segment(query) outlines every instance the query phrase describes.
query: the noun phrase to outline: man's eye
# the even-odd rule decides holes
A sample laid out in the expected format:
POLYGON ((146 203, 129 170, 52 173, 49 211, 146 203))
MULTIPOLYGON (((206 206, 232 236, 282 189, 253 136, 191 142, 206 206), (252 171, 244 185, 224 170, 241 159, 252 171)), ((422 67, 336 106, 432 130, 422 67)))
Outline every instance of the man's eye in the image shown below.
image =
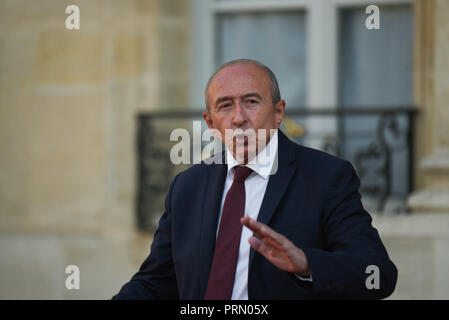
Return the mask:
POLYGON ((219 110, 226 109, 232 106, 230 105, 232 104, 223 104, 225 105, 220 105, 219 108, 219 110))
POLYGON ((250 104, 256 104, 257 102, 257 100, 251 99, 246 101, 250 104))

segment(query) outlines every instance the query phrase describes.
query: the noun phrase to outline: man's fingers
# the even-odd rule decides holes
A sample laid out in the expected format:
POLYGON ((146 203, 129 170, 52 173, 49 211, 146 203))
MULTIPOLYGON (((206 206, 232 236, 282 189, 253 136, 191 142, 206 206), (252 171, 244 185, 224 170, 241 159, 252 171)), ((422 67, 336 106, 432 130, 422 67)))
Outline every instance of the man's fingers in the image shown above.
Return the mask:
POLYGON ((284 247, 272 238, 270 237, 265 237, 261 239, 268 247, 271 247, 277 250, 282 251, 284 250, 284 247))
POLYGON ((242 224, 246 226, 251 230, 252 230, 255 236, 260 239, 263 239, 267 237, 272 239, 273 241, 273 246, 275 242, 276 243, 278 248, 282 248, 283 245, 286 239, 284 236, 276 232, 272 229, 266 225, 250 218, 250 217, 246 216, 241 219, 242 224))
POLYGON ((245 217, 241 218, 241 223, 247 227, 254 232, 258 232, 259 228, 257 224, 255 222, 257 221, 255 221, 248 216, 243 216, 245 217))
POLYGON ((256 235, 254 233, 252 237, 258 241, 262 242, 268 249, 271 249, 279 252, 280 253, 281 251, 285 251, 285 248, 284 248, 271 238, 270 237, 266 237, 260 238, 256 235))
POLYGON ((257 251, 267 258, 268 260, 268 257, 269 247, 265 244, 261 240, 254 237, 250 237, 248 241, 253 249, 257 251))
POLYGON ((252 223, 253 220, 251 219, 247 216, 244 217, 240 219, 242 224, 250 229, 256 237, 261 238, 262 236, 262 235, 259 230, 259 229, 255 227, 252 223))
POLYGON ((247 216, 244 217, 240 219, 242 224, 250 229, 256 237, 260 239, 263 238, 263 234, 260 232, 259 227, 257 224, 254 224, 255 221, 247 216))
POLYGON ((286 238, 280 234, 276 232, 267 226, 265 225, 264 224, 261 228, 260 233, 266 237, 270 237, 268 238, 271 239, 273 243, 275 243, 279 246, 280 246, 281 248, 284 243, 286 238))
POLYGON ((249 216, 246 216, 241 219, 241 220, 243 224, 255 233, 257 233, 263 235, 267 235, 266 232, 267 232, 267 228, 270 229, 270 228, 263 224, 255 220, 250 218, 249 216))

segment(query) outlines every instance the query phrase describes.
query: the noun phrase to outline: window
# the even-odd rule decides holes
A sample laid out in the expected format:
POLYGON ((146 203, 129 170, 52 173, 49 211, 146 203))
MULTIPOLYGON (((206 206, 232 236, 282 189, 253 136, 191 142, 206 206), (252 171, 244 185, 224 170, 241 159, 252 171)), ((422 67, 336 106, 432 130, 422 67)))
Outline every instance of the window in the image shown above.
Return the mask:
MULTIPOLYGON (((345 8, 340 10, 339 103, 342 108, 351 108, 362 109, 383 107, 392 108, 396 107, 403 108, 412 106, 413 28, 413 7, 409 4, 379 6, 381 14, 381 29, 373 31, 358 27, 364 24, 366 17, 363 8, 345 8)), ((407 132, 409 125, 407 115, 399 115, 394 118, 389 118, 380 129, 378 125, 381 120, 379 115, 371 116, 355 116, 345 117, 341 123, 341 129, 343 137, 341 145, 341 155, 346 158, 367 168, 361 173, 368 175, 363 188, 376 188, 384 190, 389 187, 390 194, 386 204, 390 208, 384 208, 389 211, 398 210, 397 206, 403 204, 408 193, 409 181, 409 148, 404 148, 406 136, 401 132, 407 132), (376 174, 376 168, 381 168, 387 160, 386 156, 390 157, 388 166, 390 182, 386 181, 376 174), (355 159, 360 156, 360 150, 365 150, 365 154, 372 153, 363 160, 355 159), (379 128, 386 141, 377 141, 379 128), (391 152, 390 156, 381 150, 389 148, 391 152)))

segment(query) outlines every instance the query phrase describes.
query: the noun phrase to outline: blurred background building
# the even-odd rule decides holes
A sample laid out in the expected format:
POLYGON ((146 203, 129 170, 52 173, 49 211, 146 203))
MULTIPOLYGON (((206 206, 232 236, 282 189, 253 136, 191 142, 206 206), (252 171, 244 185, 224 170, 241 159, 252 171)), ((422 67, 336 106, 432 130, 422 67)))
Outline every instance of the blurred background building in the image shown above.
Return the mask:
POLYGON ((208 78, 221 63, 236 58, 253 58, 267 64, 278 77, 288 112, 283 128, 293 140, 350 159, 361 177, 363 199, 399 272, 398 284, 392 299, 449 299, 449 185, 449 1, 444 0, 128 0, 0 0, 0 299, 109 299, 133 275, 149 252, 152 236, 171 177, 186 166, 172 166, 169 162, 170 130, 177 127, 191 128, 192 120, 199 119, 204 106, 204 87, 208 78), (66 266, 74 264, 80 268, 80 290, 66 290, 66 266), (67 5, 77 5, 80 10, 80 30, 66 30, 67 5), (380 8, 380 29, 367 30, 364 22, 371 15, 364 10, 372 3, 380 8))

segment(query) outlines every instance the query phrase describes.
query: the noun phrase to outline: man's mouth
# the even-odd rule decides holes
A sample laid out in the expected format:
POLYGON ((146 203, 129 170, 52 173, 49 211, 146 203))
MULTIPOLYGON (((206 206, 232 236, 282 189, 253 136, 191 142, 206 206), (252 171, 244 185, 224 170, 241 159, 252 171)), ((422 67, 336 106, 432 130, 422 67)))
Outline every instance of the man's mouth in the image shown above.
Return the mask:
POLYGON ((236 143, 241 143, 248 144, 248 136, 246 135, 238 135, 234 136, 234 139, 236 143))

